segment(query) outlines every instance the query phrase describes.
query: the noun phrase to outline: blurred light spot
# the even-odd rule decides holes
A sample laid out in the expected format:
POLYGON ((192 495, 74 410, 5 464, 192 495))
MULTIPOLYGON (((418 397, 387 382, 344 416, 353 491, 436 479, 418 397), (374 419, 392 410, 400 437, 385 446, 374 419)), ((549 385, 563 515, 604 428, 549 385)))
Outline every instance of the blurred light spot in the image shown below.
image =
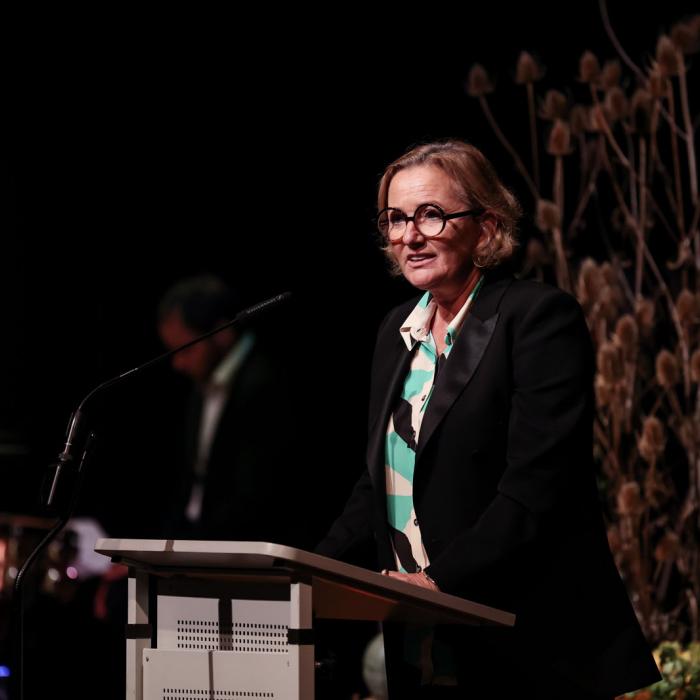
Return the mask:
POLYGON ((69 566, 66 570, 66 574, 69 579, 73 580, 77 579, 79 575, 78 571, 75 567, 71 566, 69 566))
POLYGON ((0 666, 0 678, 6 678, 11 676, 9 667, 1 665, 0 666))
POLYGON ((60 580, 60 574, 57 569, 53 568, 50 568, 47 573, 48 577, 51 581, 56 582, 60 580))

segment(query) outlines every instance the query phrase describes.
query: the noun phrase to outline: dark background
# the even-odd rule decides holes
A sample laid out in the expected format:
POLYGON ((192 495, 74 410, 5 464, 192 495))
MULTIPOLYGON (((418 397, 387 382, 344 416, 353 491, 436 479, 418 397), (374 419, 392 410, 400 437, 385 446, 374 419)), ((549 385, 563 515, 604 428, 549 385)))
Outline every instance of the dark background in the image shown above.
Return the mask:
MULTIPOLYGON (((575 97, 586 93, 575 81, 580 54, 592 48, 602 61, 615 55, 600 21, 597 3, 484 3, 460 12, 440 6, 382 17, 358 14, 347 7, 319 13, 254 11, 245 18, 183 14, 145 17, 48 17, 18 26, 3 77, 5 138, 0 144, 0 202, 2 237, 0 292, 5 341, 0 354, 0 436, 4 436, 5 459, 0 459, 0 509, 18 511, 34 510, 37 475, 59 449, 70 412, 84 394, 97 383, 160 352, 154 321, 155 305, 167 286, 184 276, 215 271, 236 286, 250 303, 290 289, 295 302, 264 320, 269 335, 306 379, 299 395, 300 441, 293 452, 304 454, 321 426, 342 436, 343 449, 333 454, 334 485, 342 493, 362 466, 367 371, 375 328, 385 311, 412 291, 387 275, 371 227, 376 184, 384 166, 417 141, 448 136, 464 137, 483 149, 525 204, 524 239, 530 234, 532 202, 464 84, 471 64, 484 63, 497 84, 490 101, 499 122, 527 160, 527 122, 524 90, 512 85, 516 59, 523 48, 537 55, 548 71, 538 90, 556 87, 575 97)), ((169 433, 184 383, 163 367, 114 391, 93 417, 100 426, 100 458, 93 466, 92 479, 99 478, 100 503, 81 507, 98 511, 112 534, 132 533, 134 511, 123 521, 123 498, 149 500, 168 473, 169 433)), ((611 2, 610 17, 626 50, 638 64, 649 65, 658 35, 700 4, 673 0, 645 10, 611 2)))
MULTIPOLYGON (((315 510, 299 512, 310 524, 308 544, 326 528, 363 466, 368 371, 376 326, 388 309, 413 293, 402 281, 390 279, 373 233, 374 191, 384 166, 418 141, 449 136, 465 138, 484 150, 524 203, 523 240, 531 234, 532 201, 464 85, 472 63, 483 63, 497 83, 489 102, 500 123, 527 161, 527 115, 524 89, 512 84, 519 51, 535 53, 548 70, 537 92, 555 87, 575 97, 586 92, 575 80, 581 53, 591 48, 602 61, 616 56, 603 30, 596 1, 575 3, 469 3, 459 10, 436 4, 413 10, 399 4, 384 17, 346 5, 312 11, 248 8, 225 15, 176 11, 128 16, 45 15, 14 25, 0 84, 4 138, 0 140, 0 302, 4 324, 0 364, 0 512, 40 513, 36 500, 42 470, 58 453, 70 412, 94 385, 161 352, 154 324, 157 300, 172 283, 186 276, 213 271, 237 287, 249 304, 290 289, 294 302, 264 318, 260 330, 295 377, 294 416, 271 416, 271 421, 291 420, 299 438, 289 449, 290 465, 317 495, 315 510)), ((158 535, 159 496, 177 455, 179 422, 187 384, 165 366, 119 387, 95 404, 90 416, 100 443, 78 510, 96 516, 112 536, 158 535)), ((610 17, 626 50, 639 65, 649 65, 659 33, 689 13, 700 11, 699 2, 673 0, 648 7, 611 1, 610 17)))

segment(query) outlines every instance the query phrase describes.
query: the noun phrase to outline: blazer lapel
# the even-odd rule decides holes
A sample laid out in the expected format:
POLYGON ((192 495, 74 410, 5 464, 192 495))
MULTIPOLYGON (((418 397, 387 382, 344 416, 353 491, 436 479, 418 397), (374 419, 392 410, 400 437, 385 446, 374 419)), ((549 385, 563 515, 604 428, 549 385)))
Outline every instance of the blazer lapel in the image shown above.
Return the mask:
POLYGON ((371 425, 368 436, 367 461, 370 475, 375 483, 375 488, 384 486, 384 450, 386 431, 390 413, 394 407, 396 399, 403 385, 414 351, 409 352, 396 329, 396 342, 383 360, 383 369, 382 376, 387 376, 388 380, 376 395, 379 397, 378 407, 369 407, 377 413, 371 419, 371 425))
MULTIPOLYGON (((511 274, 503 270, 492 270, 488 275, 458 335, 453 349, 439 377, 424 417, 417 447, 416 463, 420 456, 422 449, 477 368, 496 326, 498 317, 497 308, 503 294, 513 279, 511 274)), ((367 453, 367 462, 370 475, 375 485, 383 494, 384 482, 384 452, 386 429, 390 415, 409 369, 411 360, 418 344, 409 353, 399 333, 398 325, 394 324, 384 332, 390 333, 386 346, 381 348, 380 366, 376 376, 389 378, 372 392, 377 398, 369 408, 370 418, 367 453)), ((399 323, 403 322, 410 307, 400 314, 399 323)))
POLYGON ((416 454, 416 464, 429 440, 455 401, 469 382, 480 363, 496 327, 499 315, 497 309, 501 298, 512 280, 511 276, 494 271, 490 273, 465 320, 458 334, 453 348, 437 380, 421 426, 416 454))

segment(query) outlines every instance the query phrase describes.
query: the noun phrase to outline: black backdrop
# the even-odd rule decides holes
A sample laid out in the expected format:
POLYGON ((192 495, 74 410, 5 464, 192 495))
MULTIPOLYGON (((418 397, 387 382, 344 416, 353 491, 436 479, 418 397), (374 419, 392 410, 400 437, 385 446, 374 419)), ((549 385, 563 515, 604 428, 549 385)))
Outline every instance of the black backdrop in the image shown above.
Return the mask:
MULTIPOLYGON (((5 340, 0 358, 0 429, 5 447, 0 463, 0 510, 33 511, 40 470, 57 452, 70 411, 92 385, 161 351, 154 328, 154 307, 165 288, 183 276, 210 271, 223 275, 250 303, 289 289, 295 302, 265 319, 263 333, 277 345, 300 382, 295 390, 299 442, 290 448, 290 463, 311 486, 314 469, 329 475, 316 517, 321 531, 362 467, 368 367, 376 325, 388 308, 412 292, 401 282, 389 279, 372 233, 375 186, 384 165, 418 140, 462 136, 485 150, 531 212, 531 203, 464 84, 471 63, 481 61, 498 81, 491 105, 511 137, 526 155, 527 126, 524 95, 511 84, 519 51, 533 51, 548 68, 543 87, 578 90, 574 81, 581 52, 591 47, 602 60, 615 56, 599 19, 597 2, 576 3, 483 3, 461 7, 397 8, 381 19, 347 5, 309 10, 248 7, 229 16, 173 14, 40 17, 17 25, 4 74, 4 138, 1 143, 0 202, 3 229, 0 284, 5 340)), ((149 534, 149 513, 177 449, 173 431, 185 383, 164 367, 115 391, 93 411, 101 445, 80 509, 97 514, 112 534, 149 534)), ((611 2, 610 17, 631 57, 647 65, 659 32, 700 5, 676 1, 643 8, 611 2)), ((523 236, 532 228, 526 217, 523 236)))

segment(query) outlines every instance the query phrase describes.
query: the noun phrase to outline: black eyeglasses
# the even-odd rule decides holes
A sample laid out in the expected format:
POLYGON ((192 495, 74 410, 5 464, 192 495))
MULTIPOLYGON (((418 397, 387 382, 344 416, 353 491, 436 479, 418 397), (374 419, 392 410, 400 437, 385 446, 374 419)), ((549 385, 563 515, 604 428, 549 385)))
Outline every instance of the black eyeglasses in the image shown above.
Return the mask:
POLYGON ((379 232, 391 242, 395 242, 402 239, 409 221, 413 221, 416 229, 420 234, 428 238, 438 236, 444 229, 448 220, 470 216, 478 216, 484 213, 484 208, 476 208, 464 211, 446 214, 442 208, 435 204, 425 203, 417 207, 413 216, 409 216, 400 209, 389 207, 381 210, 377 216, 377 225, 379 232))

